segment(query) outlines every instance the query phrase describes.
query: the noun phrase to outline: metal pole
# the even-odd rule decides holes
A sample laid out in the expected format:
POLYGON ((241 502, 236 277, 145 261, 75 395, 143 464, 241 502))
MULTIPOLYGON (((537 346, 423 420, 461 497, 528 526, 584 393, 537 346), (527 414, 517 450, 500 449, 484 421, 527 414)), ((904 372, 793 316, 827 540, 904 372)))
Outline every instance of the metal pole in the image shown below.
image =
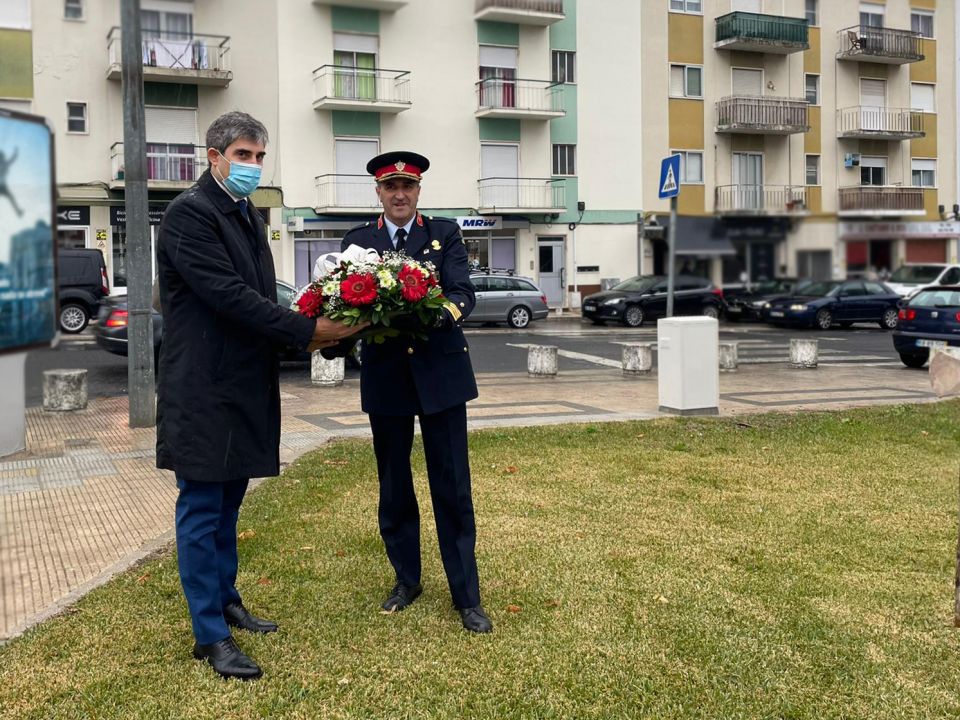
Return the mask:
POLYGON ((128 266, 127 278, 128 294, 128 363, 129 427, 153 427, 156 423, 156 413, 152 319, 152 259, 151 255, 145 144, 140 0, 121 0, 122 95, 123 99, 126 235, 128 266))
POLYGON ((673 317, 675 283, 675 258, 677 223, 677 196, 670 197, 670 224, 668 238, 668 289, 666 317, 673 317))

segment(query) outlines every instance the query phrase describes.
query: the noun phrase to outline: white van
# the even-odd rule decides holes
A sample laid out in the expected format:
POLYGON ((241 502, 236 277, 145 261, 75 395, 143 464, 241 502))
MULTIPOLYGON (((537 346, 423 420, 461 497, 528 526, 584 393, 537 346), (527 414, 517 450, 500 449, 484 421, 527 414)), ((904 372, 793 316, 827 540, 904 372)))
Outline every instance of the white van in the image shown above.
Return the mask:
POLYGON ((902 296, 908 297, 921 288, 932 285, 955 285, 960 284, 960 265, 940 263, 925 263, 921 264, 906 264, 894 272, 885 284, 902 296))

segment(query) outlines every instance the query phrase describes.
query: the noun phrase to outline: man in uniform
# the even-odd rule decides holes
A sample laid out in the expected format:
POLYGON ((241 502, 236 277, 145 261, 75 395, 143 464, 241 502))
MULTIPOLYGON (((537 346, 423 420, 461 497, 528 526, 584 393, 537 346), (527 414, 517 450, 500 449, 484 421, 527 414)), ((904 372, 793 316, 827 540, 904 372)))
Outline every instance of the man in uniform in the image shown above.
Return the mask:
MULTIPOLYGON (((427 158, 412 152, 388 152, 372 159, 365 168, 376 178, 376 191, 385 212, 376 221, 349 230, 342 243, 342 250, 353 244, 382 252, 400 250, 419 262, 431 262, 435 267, 447 302, 441 322, 434 328, 422 328, 425 340, 401 336, 380 344, 362 343, 361 408, 369 415, 380 483, 379 526, 389 559, 396 573, 396 583, 381 608, 389 613, 405 610, 421 593, 420 521, 410 462, 414 431, 414 415, 419 418, 440 550, 452 598, 467 631, 489 633, 493 627, 481 605, 475 551, 476 536, 467 447, 466 402, 478 396, 476 384, 460 322, 474 308, 475 296, 469 277, 467 254, 458 226, 450 221, 423 217, 417 210, 421 176, 430 166, 427 158)), ((344 355, 354 343, 348 340, 322 353, 329 356, 344 355)))

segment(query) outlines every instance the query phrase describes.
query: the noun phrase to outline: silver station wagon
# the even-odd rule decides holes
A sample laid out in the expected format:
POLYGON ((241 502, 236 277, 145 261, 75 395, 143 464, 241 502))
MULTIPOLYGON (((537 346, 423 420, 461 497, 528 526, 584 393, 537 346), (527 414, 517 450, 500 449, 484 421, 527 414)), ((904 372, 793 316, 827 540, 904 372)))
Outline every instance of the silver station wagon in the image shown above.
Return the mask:
POLYGON ((505 323, 515 328, 526 328, 531 321, 546 318, 549 311, 545 295, 531 279, 507 274, 485 273, 473 273, 470 278, 476 293, 476 306, 465 321, 469 323, 489 322, 494 323, 505 323))

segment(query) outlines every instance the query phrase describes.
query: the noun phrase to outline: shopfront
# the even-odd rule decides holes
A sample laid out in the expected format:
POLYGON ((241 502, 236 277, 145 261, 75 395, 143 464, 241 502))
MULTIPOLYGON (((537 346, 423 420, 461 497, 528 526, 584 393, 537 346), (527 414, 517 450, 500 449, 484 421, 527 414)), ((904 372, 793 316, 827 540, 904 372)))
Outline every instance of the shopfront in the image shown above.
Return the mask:
MULTIPOLYGON (((128 261, 128 244, 126 228, 126 208, 122 205, 115 205, 110 207, 110 223, 112 230, 112 244, 110 261, 111 275, 111 290, 120 294, 125 294, 127 287, 128 261)), ((148 212, 150 236, 151 262, 151 277, 156 274, 156 239, 159 225, 166 207, 165 204, 150 204, 148 212)))
POLYGON ((90 239, 90 206, 57 206, 56 212, 57 224, 57 248, 63 250, 91 248, 90 239))
POLYGON ((464 240, 471 269, 487 269, 513 272, 517 270, 517 230, 529 228, 529 222, 525 220, 513 220, 505 219, 501 216, 463 216, 456 218, 464 240))
POLYGON ((846 273, 849 278, 876 273, 881 277, 906 263, 933 263, 956 262, 958 251, 957 243, 960 238, 960 221, 938 222, 844 222, 839 224, 839 238, 846 263, 846 273))

